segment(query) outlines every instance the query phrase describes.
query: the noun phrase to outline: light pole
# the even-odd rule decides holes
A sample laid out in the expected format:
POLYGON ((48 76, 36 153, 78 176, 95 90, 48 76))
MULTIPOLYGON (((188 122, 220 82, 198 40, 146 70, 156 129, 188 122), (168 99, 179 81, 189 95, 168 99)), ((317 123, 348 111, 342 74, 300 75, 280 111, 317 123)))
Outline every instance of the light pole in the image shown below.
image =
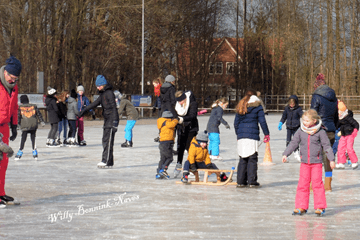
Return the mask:
MULTIPOLYGON (((144 95, 144 0, 142 0, 142 65, 141 69, 142 73, 142 77, 141 82, 142 82, 141 86, 142 84, 141 90, 141 94, 144 95)), ((141 108, 141 115, 143 118, 143 108, 141 108)))

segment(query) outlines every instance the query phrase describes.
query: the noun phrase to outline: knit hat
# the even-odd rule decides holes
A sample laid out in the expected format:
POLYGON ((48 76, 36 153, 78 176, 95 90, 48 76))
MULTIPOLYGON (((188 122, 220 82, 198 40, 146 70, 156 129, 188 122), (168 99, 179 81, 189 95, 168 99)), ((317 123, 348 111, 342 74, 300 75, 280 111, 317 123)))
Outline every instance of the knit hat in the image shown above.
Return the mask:
POLYGON ((162 118, 172 118, 173 116, 173 114, 169 111, 165 110, 167 111, 164 111, 162 114, 162 118))
POLYGON ((20 98, 20 102, 23 104, 28 104, 29 102, 28 96, 25 94, 23 95, 21 95, 20 98))
POLYGON ((177 101, 179 102, 184 100, 185 98, 186 100, 186 96, 184 91, 181 96, 177 97, 176 100, 177 101))
POLYGON ((96 79, 96 83, 95 81, 96 87, 98 87, 104 85, 108 84, 107 83, 107 82, 104 76, 102 75, 98 75, 96 79))
POLYGON ((346 111, 347 108, 343 101, 339 100, 338 101, 338 110, 342 112, 346 111))
POLYGON ((19 60, 13 56, 11 56, 6 60, 6 64, 7 64, 4 69, 10 74, 15 76, 19 76, 21 72, 22 68, 22 66, 19 60))
POLYGON ((175 77, 172 75, 168 75, 167 77, 166 75, 165 82, 174 82, 175 81, 175 77))
POLYGON ((316 78, 314 85, 314 90, 316 90, 319 86, 324 85, 326 84, 324 75, 321 73, 319 73, 316 78))
POLYGON ((54 95, 56 92, 57 91, 53 88, 49 87, 47 88, 48 92, 48 95, 54 95))
POLYGON ((76 89, 72 89, 70 95, 72 98, 76 99, 77 98, 77 94, 75 90, 76 89))
POLYGON ((196 137, 196 140, 199 142, 208 142, 208 135, 206 131, 202 131, 204 132, 200 132, 196 137))
POLYGON ((77 91, 76 89, 77 92, 81 91, 85 92, 85 90, 83 86, 82 85, 78 85, 80 86, 77 86, 77 91))

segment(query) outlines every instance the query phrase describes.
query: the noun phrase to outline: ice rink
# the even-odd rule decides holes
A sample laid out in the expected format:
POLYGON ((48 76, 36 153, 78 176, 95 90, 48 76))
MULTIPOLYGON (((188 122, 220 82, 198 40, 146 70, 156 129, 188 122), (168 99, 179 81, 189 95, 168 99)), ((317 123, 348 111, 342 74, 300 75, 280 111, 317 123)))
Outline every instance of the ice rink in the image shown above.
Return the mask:
MULTIPOLYGON (((102 120, 85 122, 85 139, 89 145, 85 147, 71 148, 67 147, 55 148, 46 148, 45 144, 49 128, 48 124, 37 131, 37 142, 39 157, 37 161, 32 159, 30 138, 26 143, 23 157, 18 161, 14 161, 14 157, 10 158, 6 180, 6 194, 15 197, 21 204, 0 209, 0 238, 5 239, 317 239, 360 239, 360 172, 349 167, 344 170, 334 170, 332 183, 333 191, 326 194, 328 208, 324 217, 316 217, 314 213, 312 193, 308 213, 302 216, 292 216, 294 205, 300 163, 292 158, 285 164, 281 162, 281 155, 285 146, 286 128, 279 132, 277 128, 281 114, 270 114, 266 116, 270 131, 272 158, 275 165, 267 166, 258 165, 258 180, 262 187, 257 189, 238 189, 234 186, 204 186, 175 184, 180 179, 154 180, 159 159, 158 143, 153 140, 157 135, 156 119, 143 119, 138 121, 134 129, 134 147, 125 149, 120 147, 124 140, 125 120, 121 120, 115 141, 115 164, 113 169, 98 169, 96 165, 101 159, 102 120)), ((220 126, 220 155, 225 159, 214 163, 221 169, 229 169, 237 166, 239 159, 236 150, 236 137, 233 126, 235 114, 226 114, 223 118, 230 123, 231 129, 220 126)), ((198 117, 201 131, 205 129, 210 114, 198 117)), ((17 139, 10 144, 17 153, 21 135, 19 130, 17 139)), ((259 163, 262 163, 266 144, 261 144, 259 152, 259 163)), ((360 156, 360 138, 356 138, 354 149, 360 156)), ((174 155, 174 161, 169 168, 172 177, 177 157, 174 155)), ((354 117, 360 122, 360 114, 354 117)), ((236 181, 236 174, 232 179, 236 181)))

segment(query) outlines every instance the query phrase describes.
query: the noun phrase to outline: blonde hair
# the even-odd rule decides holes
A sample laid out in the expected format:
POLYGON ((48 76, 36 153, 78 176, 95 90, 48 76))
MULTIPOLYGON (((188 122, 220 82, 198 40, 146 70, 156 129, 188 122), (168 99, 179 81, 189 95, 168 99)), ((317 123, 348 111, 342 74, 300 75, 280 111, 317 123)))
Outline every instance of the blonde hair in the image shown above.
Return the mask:
POLYGON ((308 109, 310 110, 305 111, 302 116, 303 119, 305 116, 312 120, 320 121, 319 120, 321 119, 316 110, 312 109, 308 109))
POLYGON ((218 99, 212 104, 211 108, 217 107, 220 103, 227 104, 228 102, 227 98, 223 97, 223 98, 218 99))
POLYGON ((176 92, 175 95, 176 98, 180 97, 183 93, 184 92, 180 90, 176 92))
POLYGON ((245 95, 239 102, 236 107, 236 113, 240 114, 241 115, 245 115, 247 112, 247 104, 250 99, 250 98, 252 95, 256 95, 256 92, 253 90, 250 89, 246 91, 245 95))
POLYGON ((161 77, 159 77, 155 79, 151 82, 155 83, 162 84, 162 82, 163 82, 161 77))

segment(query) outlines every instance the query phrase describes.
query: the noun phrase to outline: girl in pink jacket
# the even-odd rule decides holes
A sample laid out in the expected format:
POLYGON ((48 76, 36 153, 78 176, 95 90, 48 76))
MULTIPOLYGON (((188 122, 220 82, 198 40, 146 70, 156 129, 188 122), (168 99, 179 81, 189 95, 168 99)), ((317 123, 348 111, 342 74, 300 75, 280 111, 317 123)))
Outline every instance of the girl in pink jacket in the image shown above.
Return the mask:
POLYGON ((322 148, 325 152, 327 157, 330 161, 330 166, 333 170, 335 166, 334 155, 328 138, 326 132, 321 126, 322 122, 319 116, 315 110, 311 109, 302 114, 302 116, 300 129, 296 132, 293 138, 283 154, 282 161, 287 163, 287 158, 300 144, 300 156, 301 160, 300 173, 296 196, 295 203, 295 210, 293 211, 293 215, 301 215, 307 212, 309 204, 310 188, 310 182, 312 185, 314 196, 314 206, 315 212, 318 216, 322 216, 325 212, 325 208, 327 207, 324 187, 322 179, 322 148))

